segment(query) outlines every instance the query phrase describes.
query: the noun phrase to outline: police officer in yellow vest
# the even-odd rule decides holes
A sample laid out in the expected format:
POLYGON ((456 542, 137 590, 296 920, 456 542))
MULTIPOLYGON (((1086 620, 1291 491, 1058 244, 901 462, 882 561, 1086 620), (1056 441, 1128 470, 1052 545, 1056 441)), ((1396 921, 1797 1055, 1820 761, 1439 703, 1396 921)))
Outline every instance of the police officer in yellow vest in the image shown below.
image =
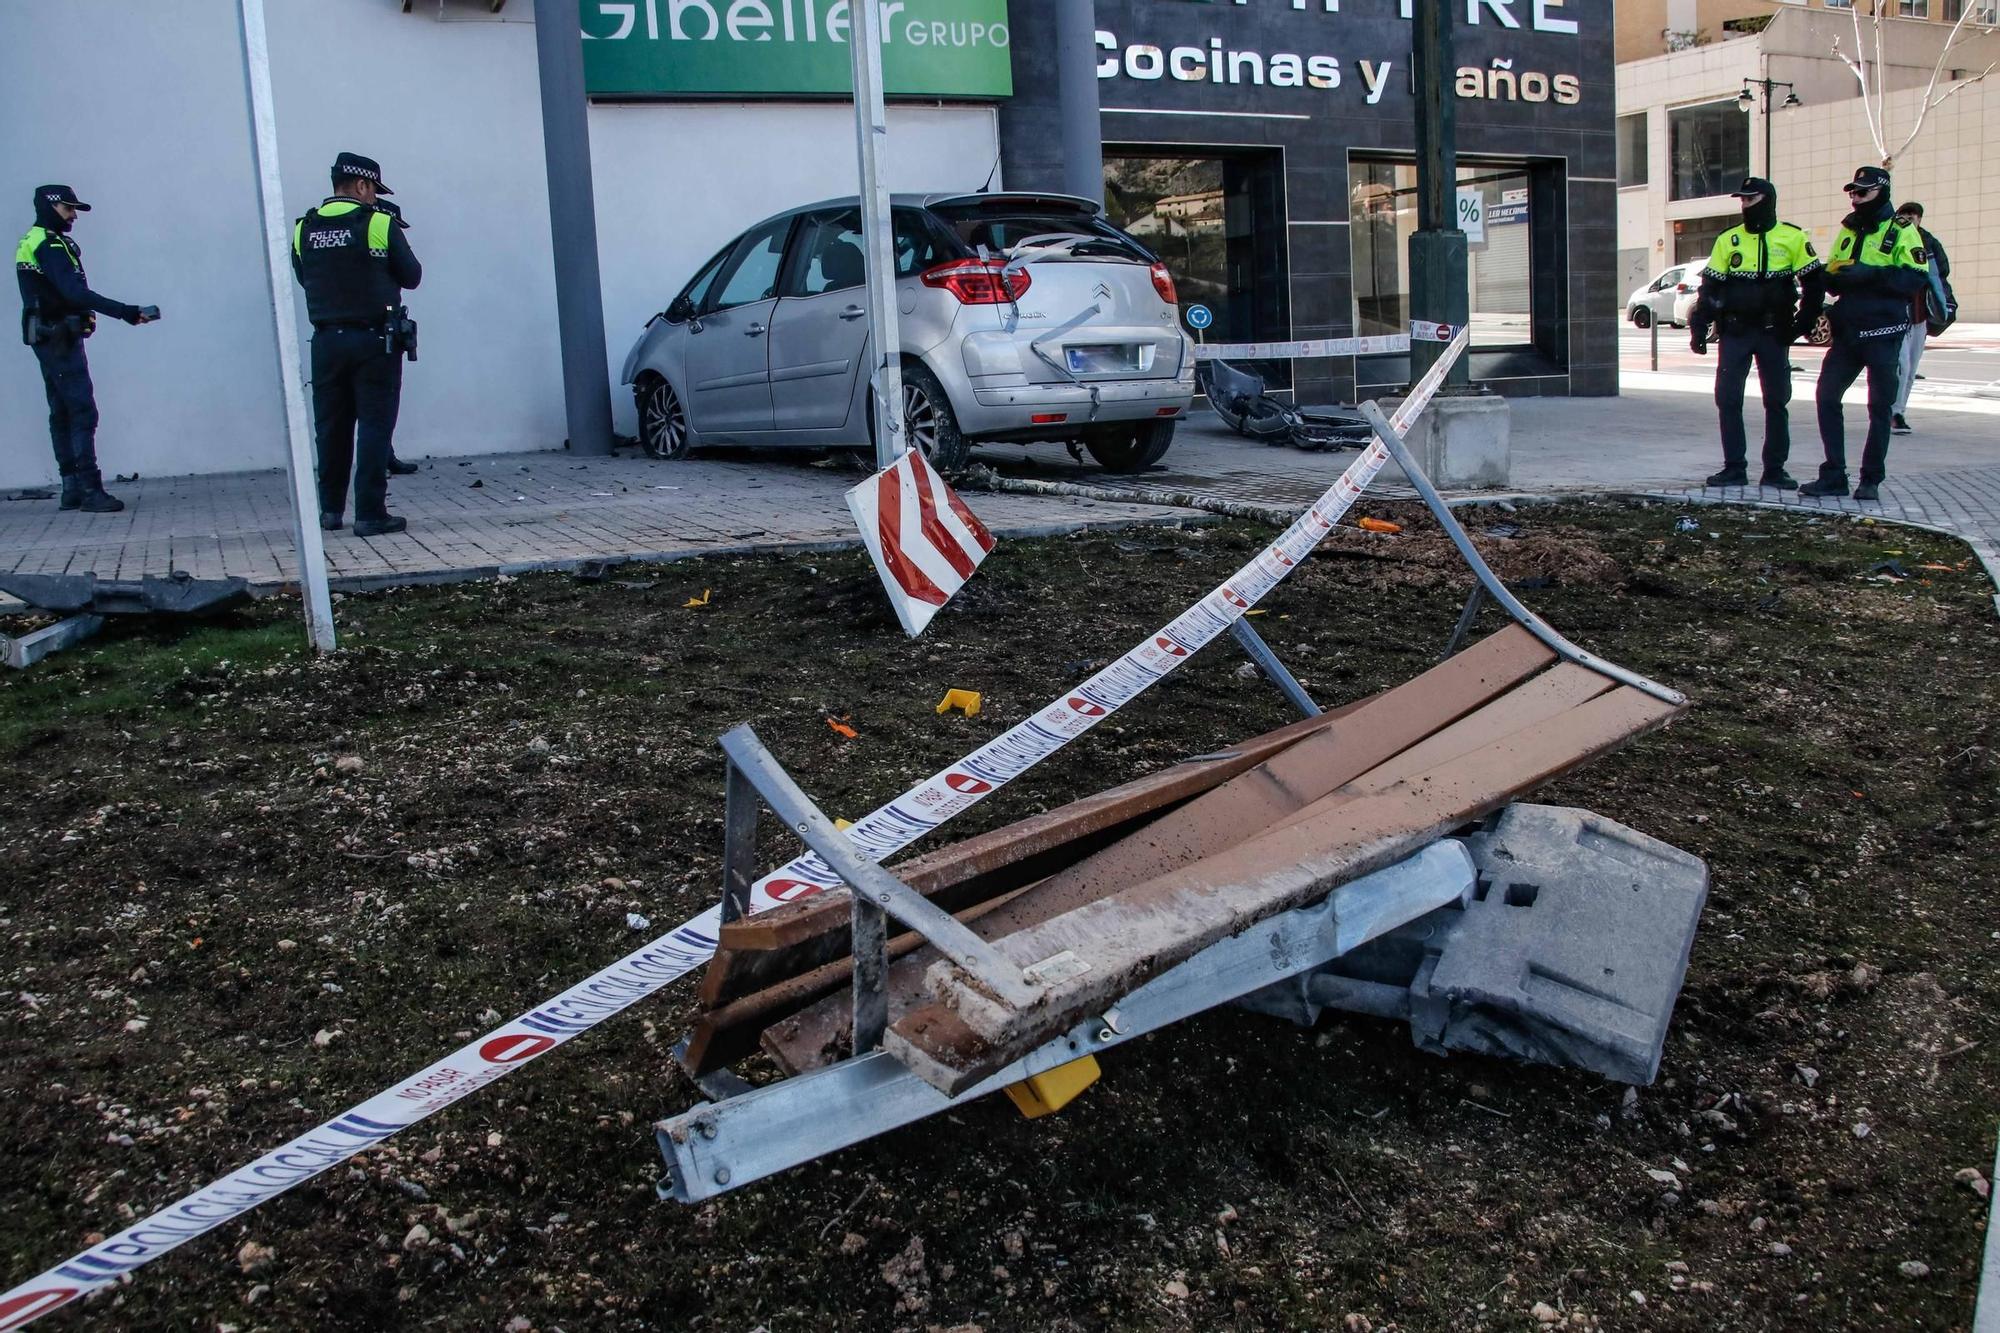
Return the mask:
POLYGON ((1903 341, 1911 322, 1912 300, 1928 283, 1928 257, 1919 231, 1895 224, 1889 172, 1879 167, 1863 165, 1844 188, 1850 206, 1827 262, 1828 288, 1837 298, 1829 313, 1834 335, 1824 360, 1817 387, 1817 408, 1825 458, 1817 480, 1800 488, 1803 495, 1819 497, 1846 496, 1848 486, 1842 396, 1864 369, 1867 373, 1869 425, 1854 499, 1875 502, 1884 475, 1903 341))
POLYGON ((343 151, 332 168, 334 194, 296 222, 293 235, 293 268, 305 291, 313 332, 311 369, 322 529, 337 530, 343 523, 351 468, 354 482, 354 535, 366 537, 403 531, 407 521, 387 513, 387 477, 400 396, 403 350, 397 335, 400 289, 418 287, 422 270, 392 213, 376 207, 377 196, 389 192, 376 161, 343 151))
POLYGON ((1785 470, 1790 448, 1788 406, 1791 396, 1790 344, 1816 323, 1824 303, 1823 267, 1806 232, 1777 218, 1777 190, 1768 180, 1751 177, 1734 192, 1743 209, 1743 223, 1725 232, 1715 243, 1689 320, 1692 350, 1703 355, 1710 337, 1718 331, 1721 343, 1714 390, 1725 466, 1705 481, 1709 487, 1747 486, 1746 435, 1743 414, 1744 390, 1752 360, 1757 365, 1765 417, 1760 486, 1791 490, 1799 485, 1785 470))

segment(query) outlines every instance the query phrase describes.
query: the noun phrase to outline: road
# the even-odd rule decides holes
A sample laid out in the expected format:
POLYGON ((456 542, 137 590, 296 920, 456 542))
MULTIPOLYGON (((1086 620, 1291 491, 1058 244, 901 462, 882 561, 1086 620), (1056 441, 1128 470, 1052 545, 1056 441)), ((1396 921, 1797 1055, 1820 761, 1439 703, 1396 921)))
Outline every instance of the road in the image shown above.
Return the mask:
MULTIPOLYGON (((1957 326, 1929 344, 1919 369, 1920 377, 1912 396, 1911 417, 1916 417, 1919 402, 1926 399, 1991 398, 2000 403, 2000 328, 1981 324, 1963 332, 1957 326)), ((1659 330, 1660 375, 1693 376, 1712 382, 1715 362, 1713 348, 1707 356, 1696 356, 1689 348, 1687 330, 1662 326, 1659 330)), ((1625 325, 1620 338, 1620 370, 1627 372, 1647 372, 1650 368, 1650 330, 1644 331, 1625 325)), ((1798 343, 1794 348, 1793 362, 1807 378, 1816 380, 1824 349, 1798 343)))

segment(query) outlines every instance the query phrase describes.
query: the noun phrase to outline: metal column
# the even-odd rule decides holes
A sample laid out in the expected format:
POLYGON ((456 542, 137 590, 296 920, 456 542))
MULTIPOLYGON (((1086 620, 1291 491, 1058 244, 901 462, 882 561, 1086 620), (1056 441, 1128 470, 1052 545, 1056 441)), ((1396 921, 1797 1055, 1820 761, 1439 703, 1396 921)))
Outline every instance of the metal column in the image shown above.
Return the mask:
POLYGON ((304 376, 298 339, 298 317, 289 258, 288 220, 283 202, 275 113, 263 0, 239 0, 247 88, 251 112, 253 152, 260 185, 259 200, 288 442, 287 463, 293 503, 294 539, 308 641, 318 653, 332 652, 336 646, 319 513, 314 454, 303 393, 304 376))
POLYGON ((1057 0, 1056 44, 1061 147, 1063 155, 1062 187, 1065 192, 1096 200, 1104 198, 1101 114, 1097 74, 1094 0, 1057 0))
POLYGON ((581 46, 582 34, 576 0, 534 0, 536 40, 560 342, 569 447, 576 455, 610 455, 613 443, 609 380, 581 46))
POLYGON ((888 468, 906 450, 900 353, 899 311, 896 297, 890 195, 881 172, 881 153, 887 134, 881 51, 883 24, 878 0, 854 0, 851 51, 860 185, 859 194, 864 248, 871 356, 870 381, 873 388, 876 469, 888 468))
MULTIPOLYGON (((1418 229, 1409 239, 1411 318, 1459 326, 1469 320, 1468 264, 1465 234, 1456 225, 1455 87, 1452 0, 1417 0, 1414 12, 1418 229)), ((1443 343, 1413 340, 1410 365, 1412 383, 1443 355, 1443 343)), ((1446 385, 1462 386, 1468 383, 1467 363, 1462 358, 1448 373, 1446 385)))

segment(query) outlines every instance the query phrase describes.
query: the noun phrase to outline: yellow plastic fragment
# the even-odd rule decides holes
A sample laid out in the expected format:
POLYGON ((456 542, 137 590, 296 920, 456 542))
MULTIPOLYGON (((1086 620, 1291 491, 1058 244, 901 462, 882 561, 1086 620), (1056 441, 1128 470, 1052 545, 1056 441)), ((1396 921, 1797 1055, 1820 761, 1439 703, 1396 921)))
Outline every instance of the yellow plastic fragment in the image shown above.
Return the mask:
POLYGON ((843 830, 852 827, 852 821, 845 818, 838 817, 833 821, 836 829, 843 830))
POLYGON ((1037 1118, 1060 1110, 1099 1079, 1102 1070, 1093 1056, 1085 1055, 1079 1059, 1007 1087, 1006 1094, 1025 1118, 1037 1118))
POLYGON ((967 717, 977 716, 981 710, 982 697, 979 692, 954 688, 948 689, 935 711, 940 715, 946 714, 956 707, 967 717))
POLYGON ((690 598, 683 606, 689 608, 709 605, 712 590, 705 587, 703 592, 699 598, 690 598))

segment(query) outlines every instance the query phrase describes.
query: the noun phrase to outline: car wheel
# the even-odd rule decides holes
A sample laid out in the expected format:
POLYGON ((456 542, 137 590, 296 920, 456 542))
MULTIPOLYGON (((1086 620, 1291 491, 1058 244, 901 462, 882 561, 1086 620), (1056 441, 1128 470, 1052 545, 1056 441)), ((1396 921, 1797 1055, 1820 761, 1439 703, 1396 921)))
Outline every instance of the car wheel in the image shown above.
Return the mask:
POLYGON ((1172 441, 1176 424, 1175 420, 1156 420, 1139 424, 1135 429, 1125 429, 1087 437, 1083 443, 1092 456, 1106 471, 1121 474, 1136 474, 1150 468, 1164 456, 1172 441))
POLYGON ((1834 337, 1829 316, 1823 313, 1818 318, 1806 338, 1807 343, 1814 346, 1824 346, 1829 344, 1834 337))
POLYGON ((1652 312, 1646 306, 1638 306, 1633 309, 1631 316, 1632 323, 1639 329, 1644 330, 1649 328, 1653 321, 1652 312))
POLYGON ((685 412, 671 384, 659 375, 647 375, 639 381, 634 390, 638 416, 640 445, 645 454, 654 458, 677 460, 687 457, 690 441, 685 412))
POLYGON ((963 468, 969 458, 970 446, 957 422, 956 415, 941 384, 928 368, 914 361, 906 361, 903 368, 904 428, 907 442, 921 450, 926 460, 940 473, 951 473, 963 468))

